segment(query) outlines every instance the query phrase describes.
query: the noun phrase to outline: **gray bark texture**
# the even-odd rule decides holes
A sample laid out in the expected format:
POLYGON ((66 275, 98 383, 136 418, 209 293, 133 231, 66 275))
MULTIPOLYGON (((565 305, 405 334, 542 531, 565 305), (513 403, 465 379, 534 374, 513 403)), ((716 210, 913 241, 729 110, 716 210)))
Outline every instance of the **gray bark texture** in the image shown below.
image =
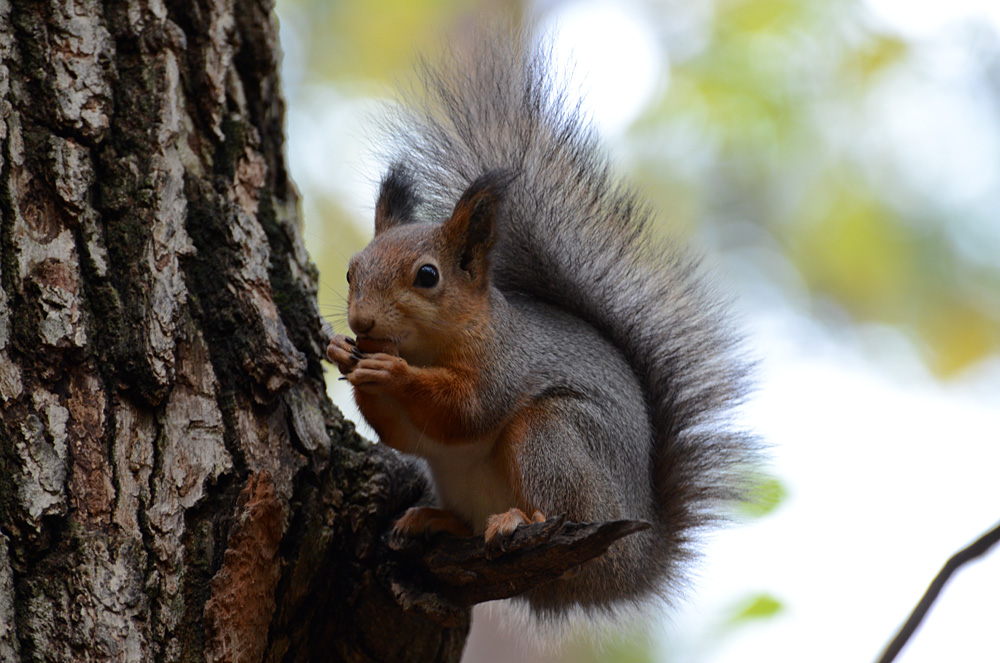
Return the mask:
POLYGON ((359 438, 326 398, 321 363, 327 338, 316 305, 317 274, 301 243, 296 196, 284 162, 284 109, 277 72, 277 27, 268 0, 0 0, 0 661, 457 661, 468 627, 467 609, 445 629, 420 614, 404 614, 382 574, 388 549, 382 535, 394 516, 425 494, 426 486, 403 460, 359 438))

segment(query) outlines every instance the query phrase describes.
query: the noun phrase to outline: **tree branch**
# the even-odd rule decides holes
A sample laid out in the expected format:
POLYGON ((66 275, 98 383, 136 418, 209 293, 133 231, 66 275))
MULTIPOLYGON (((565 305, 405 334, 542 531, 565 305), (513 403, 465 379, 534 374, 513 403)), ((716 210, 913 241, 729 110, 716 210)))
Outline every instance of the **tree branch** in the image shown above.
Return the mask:
POLYGON ((464 614, 464 609, 477 603, 516 596, 558 578, 567 571, 604 553, 612 543, 630 534, 649 528, 649 523, 636 520, 625 520, 591 523, 568 522, 560 515, 545 521, 519 526, 503 543, 502 548, 487 545, 482 536, 463 538, 443 534, 432 539, 415 538, 390 538, 389 547, 398 553, 398 560, 387 568, 391 576, 387 579, 397 600, 405 610, 418 612, 443 625, 450 625, 464 614))
POLYGON ((952 556, 933 580, 923 596, 907 620, 896 635, 883 652, 877 663, 891 663, 896 657, 917 629, 925 616, 947 582, 957 569, 968 562, 984 554, 1000 540, 1000 522, 995 527, 983 535, 969 546, 952 556))

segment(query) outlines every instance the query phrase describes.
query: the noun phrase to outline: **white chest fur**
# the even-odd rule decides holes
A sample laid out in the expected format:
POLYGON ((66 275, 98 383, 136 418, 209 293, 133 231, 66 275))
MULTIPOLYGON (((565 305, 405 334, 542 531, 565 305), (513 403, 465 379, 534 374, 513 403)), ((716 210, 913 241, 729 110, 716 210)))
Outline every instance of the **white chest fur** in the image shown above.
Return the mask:
MULTIPOLYGON (((400 451, 426 459, 434 481, 440 504, 471 524, 475 532, 480 533, 485 529, 486 519, 491 515, 505 512, 516 505, 516 500, 504 477, 499 472, 491 455, 496 437, 467 440, 460 443, 443 444, 427 435, 405 417, 397 420, 397 426, 391 429, 391 437, 383 437, 381 441, 400 451)), ((384 398, 366 402, 367 407, 374 410, 365 415, 402 417, 402 409, 390 399, 384 398)))
POLYGON ((476 533, 483 533, 488 516, 506 511, 516 505, 516 500, 505 479, 500 475, 490 457, 494 439, 479 440, 457 445, 444 445, 425 437, 416 451, 427 460, 442 506, 452 511, 470 523, 476 533))

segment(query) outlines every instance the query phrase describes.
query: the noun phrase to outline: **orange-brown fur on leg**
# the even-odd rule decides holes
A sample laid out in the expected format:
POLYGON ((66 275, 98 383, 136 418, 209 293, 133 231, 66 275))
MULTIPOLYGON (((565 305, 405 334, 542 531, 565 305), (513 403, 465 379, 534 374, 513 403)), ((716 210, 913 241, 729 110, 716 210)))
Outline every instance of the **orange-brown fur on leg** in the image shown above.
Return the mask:
POLYGON ((415 536, 428 535, 444 532, 463 537, 471 536, 472 532, 470 526, 449 510, 431 507, 411 507, 393 525, 393 535, 415 536))

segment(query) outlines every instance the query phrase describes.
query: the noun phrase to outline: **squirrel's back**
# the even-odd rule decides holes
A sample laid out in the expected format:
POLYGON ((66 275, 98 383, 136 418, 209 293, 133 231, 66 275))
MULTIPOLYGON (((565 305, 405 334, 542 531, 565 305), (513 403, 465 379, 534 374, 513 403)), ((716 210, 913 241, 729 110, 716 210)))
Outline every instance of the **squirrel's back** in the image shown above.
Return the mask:
POLYGON ((676 247, 653 240, 647 228, 650 215, 631 190, 616 182, 591 129, 549 70, 549 53, 532 46, 524 35, 508 32, 477 39, 475 52, 455 55, 442 66, 421 68, 427 95, 414 98, 392 119, 393 159, 406 165, 422 201, 418 213, 430 218, 446 218, 461 193, 482 173, 499 169, 514 173, 496 216, 497 241, 493 249, 492 282, 504 295, 538 301, 561 310, 590 326, 620 352, 645 395, 640 407, 652 432, 652 448, 644 458, 650 476, 634 478, 654 486, 654 533, 642 543, 656 568, 650 581, 660 587, 677 583, 679 566, 692 554, 693 533, 720 516, 724 503, 744 496, 747 469, 757 454, 753 437, 731 426, 731 411, 745 393, 747 366, 736 354, 736 340, 727 323, 722 304, 701 275, 696 260, 676 247))

